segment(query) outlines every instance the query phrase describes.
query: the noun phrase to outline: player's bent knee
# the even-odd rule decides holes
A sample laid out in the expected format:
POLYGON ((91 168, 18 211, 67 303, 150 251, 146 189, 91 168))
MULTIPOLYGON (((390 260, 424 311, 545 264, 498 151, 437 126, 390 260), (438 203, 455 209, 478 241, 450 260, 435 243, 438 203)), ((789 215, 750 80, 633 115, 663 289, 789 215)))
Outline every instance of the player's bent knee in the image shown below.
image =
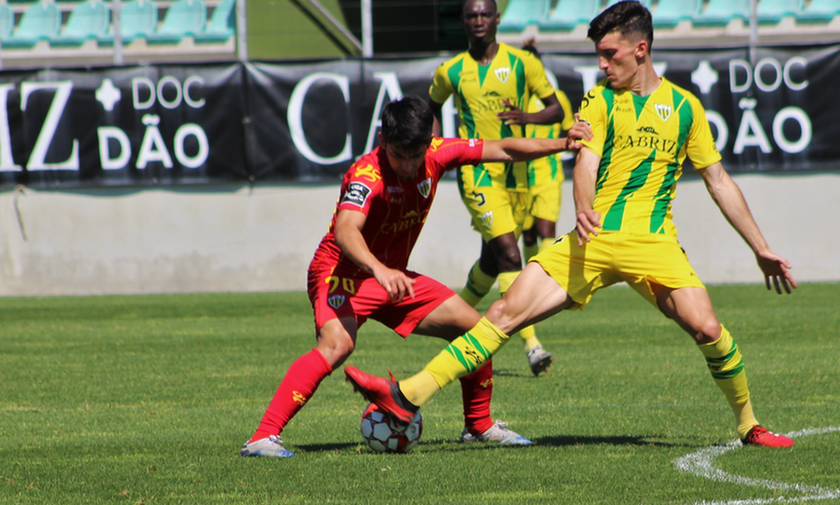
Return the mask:
POLYGON ((504 298, 502 298, 493 303, 485 315, 487 319, 500 330, 506 334, 510 335, 512 330, 516 327, 517 323, 516 318, 509 314, 511 306, 504 298))

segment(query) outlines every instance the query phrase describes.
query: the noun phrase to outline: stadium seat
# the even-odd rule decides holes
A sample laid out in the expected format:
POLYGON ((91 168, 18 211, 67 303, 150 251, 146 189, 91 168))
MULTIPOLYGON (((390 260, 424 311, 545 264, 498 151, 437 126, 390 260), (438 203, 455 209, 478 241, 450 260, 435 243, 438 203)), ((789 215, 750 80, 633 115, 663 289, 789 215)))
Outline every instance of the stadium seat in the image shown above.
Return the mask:
POLYGON ((803 10, 804 4, 804 0, 760 0, 756 6, 759 23, 778 23, 784 17, 789 16, 793 16, 797 13, 803 10))
POLYGON ((547 18, 551 5, 551 0, 510 0, 501 17, 499 28, 500 31, 512 31, 519 32, 525 29, 529 25, 534 25, 547 18))
POLYGON ((190 36, 204 31, 207 20, 207 5, 201 0, 181 0, 170 5, 158 30, 146 37, 147 43, 178 43, 186 36, 190 36))
POLYGON ((0 5, 0 41, 6 42, 4 41, 11 36, 14 26, 14 12, 5 2, 0 5))
POLYGON ((65 25, 58 36, 50 39, 51 46, 82 45, 86 40, 98 38, 106 33, 110 24, 110 9, 98 0, 92 0, 78 5, 73 8, 65 25))
POLYGON ((539 28, 547 30, 573 30, 577 25, 585 23, 588 24, 600 11, 600 0, 558 0, 556 7, 545 21, 539 23, 539 28))
POLYGON ((702 5, 702 0, 660 0, 656 9, 652 14, 654 27, 673 27, 685 20, 691 20, 700 13, 702 5))
POLYGON ((235 0, 224 0, 215 7, 207 27, 204 31, 193 35, 195 42, 224 42, 231 38, 235 33, 235 0))
MULTIPOLYGON (((148 0, 137 0, 128 2, 122 4, 120 11, 120 26, 122 42, 127 44, 131 42, 136 38, 143 38, 155 31, 158 21, 158 13, 156 4, 148 0)), ((113 44, 114 40, 113 25, 108 34, 98 37, 100 44, 105 45, 113 44)))
POLYGON ((38 41, 49 39, 57 35, 61 26, 61 13, 58 7, 53 3, 40 3, 28 7, 24 12, 13 34, 3 41, 3 47, 8 48, 30 48, 36 45, 38 41))
POLYGON ((840 3, 836 0, 811 0, 810 4, 795 14, 796 20, 800 22, 804 22, 808 23, 815 22, 830 22, 836 15, 840 14, 840 3))
POLYGON ((727 25, 731 21, 735 19, 740 19, 745 22, 749 22, 750 10, 750 0, 709 0, 705 10, 692 19, 693 25, 727 25))

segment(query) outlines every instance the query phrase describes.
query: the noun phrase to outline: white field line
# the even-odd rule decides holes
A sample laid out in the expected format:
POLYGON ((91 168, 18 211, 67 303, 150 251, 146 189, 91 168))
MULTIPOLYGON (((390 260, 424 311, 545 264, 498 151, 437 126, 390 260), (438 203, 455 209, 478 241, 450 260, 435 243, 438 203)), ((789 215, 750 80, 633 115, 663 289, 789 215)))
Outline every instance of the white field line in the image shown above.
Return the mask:
MULTIPOLYGON (((801 484, 790 484, 773 480, 749 478, 731 474, 714 467, 713 463, 716 458, 732 450, 742 447, 740 440, 736 439, 725 445, 708 447, 677 459, 674 463, 680 470, 716 481, 733 483, 746 486, 759 487, 767 489, 794 492, 800 496, 724 501, 708 501, 696 502, 691 505, 759 505, 775 503, 789 503, 840 498, 840 490, 834 489, 826 489, 818 486, 801 484)), ((806 429, 785 434, 791 438, 822 434, 840 431, 840 427, 806 429)))

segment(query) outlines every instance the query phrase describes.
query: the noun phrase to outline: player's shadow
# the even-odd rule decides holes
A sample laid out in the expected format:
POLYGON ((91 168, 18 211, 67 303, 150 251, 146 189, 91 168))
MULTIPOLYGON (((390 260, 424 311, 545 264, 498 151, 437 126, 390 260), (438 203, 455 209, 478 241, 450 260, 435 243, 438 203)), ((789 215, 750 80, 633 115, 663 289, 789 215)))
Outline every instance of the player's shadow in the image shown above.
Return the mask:
POLYGON ((623 446, 621 445, 660 447, 692 447, 695 445, 683 443, 673 443, 658 441, 649 436, 605 436, 601 437, 577 436, 568 436, 559 435, 555 436, 551 436, 531 438, 535 445, 544 446, 552 446, 563 447, 581 445, 610 445, 623 446))

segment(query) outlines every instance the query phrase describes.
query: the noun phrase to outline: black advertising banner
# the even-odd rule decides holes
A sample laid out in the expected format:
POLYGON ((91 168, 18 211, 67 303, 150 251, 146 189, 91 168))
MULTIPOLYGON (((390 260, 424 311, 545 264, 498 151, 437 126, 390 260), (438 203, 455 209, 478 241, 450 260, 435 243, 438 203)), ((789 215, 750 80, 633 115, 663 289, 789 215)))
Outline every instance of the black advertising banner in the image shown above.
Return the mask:
MULTIPOLYGON (((271 181, 336 182, 355 159, 376 146, 380 112, 386 102, 409 93, 426 97, 434 70, 448 58, 441 56, 417 59, 338 60, 309 62, 164 65, 76 70, 44 70, 0 72, 0 186, 9 188, 19 184, 46 188, 107 185, 138 186, 239 181, 271 181)), ((749 49, 653 50, 653 61, 658 73, 695 94, 703 103, 726 168, 732 172, 824 170, 836 171, 840 152, 834 120, 840 113, 833 91, 840 78, 840 46, 756 48, 751 57, 749 49)), ((577 108, 583 94, 601 78, 595 54, 551 55, 542 56, 549 75, 577 108)), ((443 107, 444 135, 456 135, 457 115, 450 102, 443 107)))

